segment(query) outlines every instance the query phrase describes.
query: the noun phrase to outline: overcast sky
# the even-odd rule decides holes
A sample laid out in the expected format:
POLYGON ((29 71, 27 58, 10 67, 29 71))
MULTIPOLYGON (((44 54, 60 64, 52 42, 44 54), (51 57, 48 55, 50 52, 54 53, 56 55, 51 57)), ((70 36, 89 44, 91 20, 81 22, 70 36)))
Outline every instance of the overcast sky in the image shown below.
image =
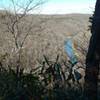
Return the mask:
MULTIPOLYGON (((45 14, 60 14, 75 13, 92 13, 93 11, 94 6, 95 8, 95 4, 96 0, 49 0, 44 4, 42 5, 40 9, 41 9, 40 12, 40 13, 45 14)), ((6 6, 10 5, 9 2, 11 0, 0 0, 0 7, 1 9, 4 5, 6 8, 6 6)), ((24 0, 23 1, 24 3, 24 0)))

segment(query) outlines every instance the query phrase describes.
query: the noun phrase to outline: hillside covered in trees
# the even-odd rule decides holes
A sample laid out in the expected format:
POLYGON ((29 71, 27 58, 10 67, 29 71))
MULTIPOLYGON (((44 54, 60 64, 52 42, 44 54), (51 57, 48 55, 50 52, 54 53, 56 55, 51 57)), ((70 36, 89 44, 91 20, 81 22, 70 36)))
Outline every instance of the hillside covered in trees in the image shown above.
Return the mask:
MULTIPOLYGON (((29 60, 27 59, 30 59, 30 66, 34 66, 34 63, 35 65, 37 59, 42 59, 43 55, 44 54, 48 56, 52 59, 52 58, 56 57, 56 54, 60 54, 62 56, 66 56, 64 49, 64 43, 67 39, 68 37, 72 37, 72 39, 76 41, 74 42, 78 45, 82 44, 84 48, 84 44, 87 44, 89 39, 90 33, 88 30, 89 23, 89 19, 90 15, 80 14, 70 14, 66 15, 28 15, 24 18, 26 19, 21 20, 19 27, 21 28, 18 30, 23 32, 23 34, 20 34, 20 37, 18 39, 19 44, 20 42, 24 37, 26 33, 27 32, 29 31, 29 34, 26 39, 24 44, 23 49, 24 56, 22 57, 23 61, 29 63, 29 60), (31 24, 31 28, 32 29, 28 30, 28 27, 30 27, 30 22, 32 22, 31 24), (85 37, 89 36, 88 37, 88 38, 85 37), (24 29, 23 27, 24 25, 24 29)), ((12 39, 12 35, 7 28, 6 22, 10 19, 6 19, 6 15, 4 11, 3 10, 0 14, 0 55, 7 53, 14 53, 14 48, 15 46, 13 38, 12 39)), ((27 64, 23 66, 26 66, 27 68, 27 64)))

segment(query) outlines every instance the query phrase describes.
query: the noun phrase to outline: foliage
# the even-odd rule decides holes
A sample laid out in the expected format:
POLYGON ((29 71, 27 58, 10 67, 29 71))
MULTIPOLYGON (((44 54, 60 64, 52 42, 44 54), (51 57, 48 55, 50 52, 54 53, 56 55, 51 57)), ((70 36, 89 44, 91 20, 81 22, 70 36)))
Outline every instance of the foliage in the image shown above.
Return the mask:
POLYGON ((89 29, 87 29, 92 31, 92 26, 94 14, 93 15, 89 17, 89 21, 91 25, 89 25, 89 29))
POLYGON ((25 74, 24 69, 19 68, 21 69, 17 72, 17 68, 15 69, 10 67, 10 65, 8 65, 8 68, 4 68, 1 62, 0 69, 0 100, 74 100, 81 100, 82 98, 82 90, 79 83, 78 84, 78 80, 76 80, 72 72, 72 68, 70 62, 69 64, 64 61, 60 62, 59 60, 59 56, 58 54, 55 60, 56 61, 50 61, 44 54, 44 59, 40 63, 41 67, 40 65, 38 68, 32 70, 28 73, 26 73, 25 74), (67 70, 69 73, 66 79, 65 73, 62 69, 62 66, 67 68, 67 70), (72 81, 70 84, 70 80, 72 80, 72 81), (77 97, 77 98, 74 97, 78 96, 77 97))
POLYGON ((22 69, 21 71, 20 69, 19 77, 16 73, 16 70, 10 68, 7 70, 4 68, 0 68, 0 89, 1 93, 0 91, 0 96, 2 99, 3 100, 35 100, 33 99, 38 100, 41 98, 41 93, 43 88, 37 77, 30 73, 24 74, 22 69))

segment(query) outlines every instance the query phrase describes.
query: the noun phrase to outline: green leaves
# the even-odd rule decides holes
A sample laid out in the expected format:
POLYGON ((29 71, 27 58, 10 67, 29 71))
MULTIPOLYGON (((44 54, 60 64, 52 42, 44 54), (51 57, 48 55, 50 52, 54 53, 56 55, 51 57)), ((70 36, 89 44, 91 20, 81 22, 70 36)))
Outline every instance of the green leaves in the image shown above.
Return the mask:
POLYGON ((30 73, 25 74, 24 72, 23 74, 23 70, 20 70, 20 75, 21 76, 17 77, 16 70, 14 69, 8 68, 10 69, 6 70, 2 69, 0 72, 0 97, 4 99, 0 99, 3 100, 21 100, 19 99, 24 100, 30 100, 30 98, 36 99, 37 97, 40 98, 41 98, 41 92, 42 86, 39 81, 38 77, 37 77, 30 73))
MULTIPOLYGON (((51 62, 45 54, 44 57, 43 61, 41 61, 40 65, 36 68, 28 73, 24 73, 24 69, 21 69, 21 67, 17 73, 17 68, 12 68, 9 66, 8 68, 0 67, 0 100, 74 100, 80 100, 83 98, 79 99, 81 97, 81 93, 80 88, 78 90, 72 87, 71 88, 71 84, 74 84, 75 81, 74 76, 72 72, 72 69, 71 64, 67 64, 66 61, 62 62, 59 61, 59 55, 55 58, 56 59, 52 61, 51 62), (69 74, 67 76, 67 80, 66 77, 65 72, 61 69, 64 67, 66 67, 69 74), (71 83, 68 81, 72 80, 73 82, 71 83), (77 97, 77 98, 74 97, 78 96, 77 97)), ((76 78, 80 79, 81 78, 79 74, 80 73, 74 72, 76 76, 76 78)))

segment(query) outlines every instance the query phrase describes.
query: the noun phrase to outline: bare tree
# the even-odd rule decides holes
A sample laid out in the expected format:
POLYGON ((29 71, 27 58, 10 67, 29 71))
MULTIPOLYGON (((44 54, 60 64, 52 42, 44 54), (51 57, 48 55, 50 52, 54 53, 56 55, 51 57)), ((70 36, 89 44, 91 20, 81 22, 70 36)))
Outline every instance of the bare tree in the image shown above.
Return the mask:
POLYGON ((22 48, 26 39, 31 31, 32 27, 33 28, 32 24, 32 20, 30 21, 28 26, 26 30, 25 31, 26 35, 25 33, 24 36, 22 40, 21 40, 19 44, 19 41, 18 41, 21 35, 24 32, 23 29, 26 28, 25 25, 26 24, 28 23, 22 23, 23 20, 25 20, 25 16, 26 17, 28 13, 32 12, 36 9, 42 4, 44 3, 44 1, 38 0, 24 0, 25 4, 21 3, 23 4, 18 4, 22 2, 20 1, 24 1, 22 0, 18 1, 20 0, 11 0, 9 1, 13 4, 12 5, 11 11, 7 10, 6 9, 6 14, 7 22, 5 23, 7 27, 7 30, 12 34, 15 44, 16 49, 18 50, 22 48), (12 10, 12 14, 11 12, 12 10))
POLYGON ((10 35, 11 33, 14 43, 15 46, 14 51, 16 54, 18 58, 17 63, 18 64, 17 67, 17 73, 19 72, 20 68, 20 61, 21 51, 24 46, 25 42, 27 38, 30 34, 31 33, 32 33, 33 28, 37 28, 36 29, 35 31, 39 31, 37 30, 41 28, 39 25, 39 23, 37 23, 33 24, 33 20, 35 20, 31 17, 31 19, 27 19, 30 18, 28 15, 29 14, 31 15, 31 13, 38 9, 43 3, 45 3, 46 0, 45 1, 41 0, 9 0, 11 5, 11 9, 5 8, 6 14, 6 21, 4 23, 6 26, 6 30, 10 35))

